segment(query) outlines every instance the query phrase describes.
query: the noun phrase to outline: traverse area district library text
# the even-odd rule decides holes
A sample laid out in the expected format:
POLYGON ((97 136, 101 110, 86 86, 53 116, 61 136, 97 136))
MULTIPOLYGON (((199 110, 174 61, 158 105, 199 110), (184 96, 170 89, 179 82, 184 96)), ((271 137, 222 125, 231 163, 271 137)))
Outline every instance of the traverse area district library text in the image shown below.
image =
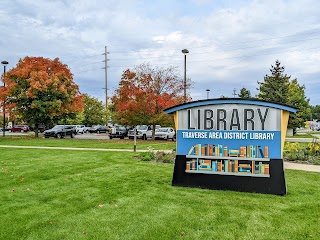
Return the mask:
POLYGON ((193 132, 182 131, 182 138, 206 139, 222 139, 249 140, 273 140, 275 135, 275 133, 271 132, 220 132, 214 131, 210 132, 206 131, 191 131, 193 132))

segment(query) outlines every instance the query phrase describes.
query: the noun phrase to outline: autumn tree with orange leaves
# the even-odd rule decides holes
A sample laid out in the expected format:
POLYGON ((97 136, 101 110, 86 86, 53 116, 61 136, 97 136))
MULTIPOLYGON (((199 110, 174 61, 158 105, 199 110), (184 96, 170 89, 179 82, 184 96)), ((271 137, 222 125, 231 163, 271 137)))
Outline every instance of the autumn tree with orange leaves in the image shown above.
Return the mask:
MULTIPOLYGON (((116 122, 125 125, 149 124, 155 126, 156 124, 165 125, 173 125, 173 119, 171 115, 165 114, 163 110, 172 106, 183 103, 183 81, 176 67, 160 68, 152 68, 150 64, 141 64, 132 71, 128 69, 123 72, 119 86, 112 99, 113 105, 114 117, 116 122)), ((190 79, 188 79, 187 86, 191 85, 190 79)))
POLYGON ((41 124, 47 124, 54 119, 62 118, 78 111, 82 111, 83 107, 82 95, 80 94, 78 86, 73 81, 73 76, 67 65, 61 63, 58 58, 53 60, 41 57, 25 57, 24 59, 20 59, 16 67, 7 72, 5 80, 6 88, 1 90, 0 95, 1 99, 6 99, 6 108, 10 110, 13 115, 18 117, 29 125, 34 125, 35 129, 36 137, 38 137, 38 126, 41 124))

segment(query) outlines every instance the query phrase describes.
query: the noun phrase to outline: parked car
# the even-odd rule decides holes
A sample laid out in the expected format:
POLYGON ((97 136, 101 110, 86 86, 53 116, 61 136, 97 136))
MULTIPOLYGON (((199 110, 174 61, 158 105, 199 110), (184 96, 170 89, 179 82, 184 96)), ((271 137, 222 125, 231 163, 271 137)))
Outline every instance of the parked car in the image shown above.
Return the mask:
POLYGON ((99 133, 97 134, 102 133, 107 133, 108 131, 108 127, 99 125, 97 126, 96 126, 90 129, 89 130, 90 133, 99 133))
MULTIPOLYGON (((49 128, 43 125, 39 125, 38 128, 38 132, 42 133, 46 130, 49 129, 49 128)), ((35 131, 35 126, 33 125, 29 127, 30 132, 31 131, 35 131)))
POLYGON ((85 126, 83 125, 75 125, 75 129, 77 134, 83 134, 85 131, 85 126))
POLYGON ((175 130, 173 128, 169 127, 166 127, 162 128, 156 129, 155 134, 155 139, 162 139, 167 140, 172 139, 170 140, 175 140, 175 130))
POLYGON ((91 128, 92 127, 86 127, 86 126, 83 128, 84 132, 84 133, 88 133, 91 128))
POLYGON ((117 127, 112 127, 109 134, 110 139, 114 138, 118 138, 123 139, 126 137, 127 137, 128 131, 126 127, 120 126, 115 126, 117 127))
POLYGON ((44 131, 43 133, 46 139, 47 138, 52 137, 59 138, 63 138, 67 136, 69 136, 72 138, 76 135, 76 131, 74 126, 66 125, 57 125, 51 129, 44 131))
POLYGON ((9 132, 28 132, 30 130, 28 126, 26 125, 14 125, 13 127, 9 128, 9 132))
MULTIPOLYGON (((138 125, 136 128, 136 138, 138 139, 140 138, 144 140, 148 140, 147 139, 152 137, 152 126, 150 125, 138 125)), ((133 130, 129 130, 128 135, 129 139, 133 139, 134 137, 134 128, 133 130)), ((156 129, 160 128, 160 125, 156 125, 156 129)))

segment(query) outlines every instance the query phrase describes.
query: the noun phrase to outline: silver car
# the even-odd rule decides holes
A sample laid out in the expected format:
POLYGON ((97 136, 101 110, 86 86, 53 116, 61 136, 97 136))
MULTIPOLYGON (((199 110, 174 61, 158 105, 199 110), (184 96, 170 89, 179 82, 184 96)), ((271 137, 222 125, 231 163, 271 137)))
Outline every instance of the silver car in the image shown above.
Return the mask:
POLYGON ((162 127, 158 129, 156 129, 155 134, 155 139, 162 139, 167 140, 172 139, 170 140, 175 140, 175 130, 171 127, 162 127))

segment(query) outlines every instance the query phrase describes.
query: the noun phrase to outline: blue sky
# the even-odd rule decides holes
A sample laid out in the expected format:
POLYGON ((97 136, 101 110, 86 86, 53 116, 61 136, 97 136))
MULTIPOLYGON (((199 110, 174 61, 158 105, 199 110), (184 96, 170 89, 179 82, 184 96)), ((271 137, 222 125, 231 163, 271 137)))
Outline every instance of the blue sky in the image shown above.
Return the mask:
POLYGON ((161 67, 178 66, 182 78, 184 65, 182 49, 187 48, 190 52, 187 56, 187 76, 194 82, 194 86, 188 90, 194 100, 199 100, 207 97, 206 89, 210 89, 209 98, 217 98, 221 96, 233 97, 233 89, 237 92, 243 87, 249 89, 254 96, 257 92, 257 81, 262 81, 264 76, 270 73, 269 68, 278 59, 285 67, 285 73, 296 79, 306 87, 306 94, 312 105, 320 104, 319 85, 320 69, 319 65, 320 55, 320 16, 318 12, 320 1, 310 0, 231 1, 190 0, 186 1, 152 1, 140 0, 106 1, 98 0, 84 1, 58 0, 54 1, 12 0, 2 0, 0 11, 0 61, 7 60, 9 69, 15 66, 20 58, 27 56, 41 56, 51 58, 59 57, 62 62, 68 64, 81 91, 104 101, 105 97, 105 82, 103 57, 104 47, 108 46, 108 66, 108 96, 111 96, 118 85, 123 71, 145 62, 161 67))

